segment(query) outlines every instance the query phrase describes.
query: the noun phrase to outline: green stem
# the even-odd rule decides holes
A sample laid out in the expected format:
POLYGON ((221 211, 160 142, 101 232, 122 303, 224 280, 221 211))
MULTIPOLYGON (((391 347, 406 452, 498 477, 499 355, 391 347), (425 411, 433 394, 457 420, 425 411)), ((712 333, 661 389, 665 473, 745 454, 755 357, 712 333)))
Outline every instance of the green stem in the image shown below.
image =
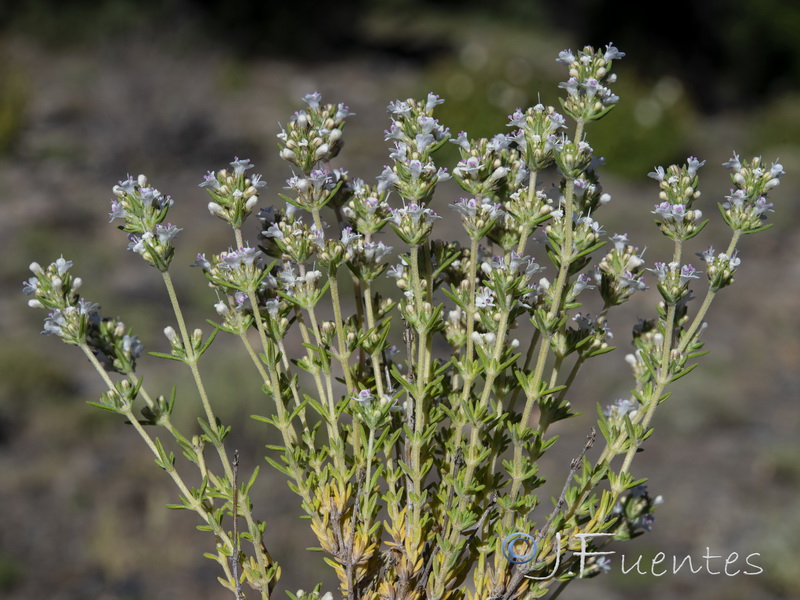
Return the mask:
MULTIPOLYGON (((692 342, 695 335, 702 324, 706 314, 717 293, 709 287, 706 295, 690 327, 687 331, 678 347, 679 352, 683 353, 692 342)), ((726 253, 728 257, 732 256, 735 249, 741 236, 741 231, 734 231, 733 235, 727 249, 726 253)))
MULTIPOLYGON (((229 487, 233 488, 235 480, 231 464, 224 445, 218 438, 220 430, 197 365, 197 358, 180 306, 170 275, 165 271, 162 275, 175 315, 180 330, 186 357, 186 362, 189 366, 204 408, 209 426, 216 438, 213 444, 224 470, 229 487)), ((254 536, 251 540, 259 568, 259 573, 266 574, 268 566, 263 552, 260 536, 254 536)), ((248 501, 243 506, 242 514, 246 519, 249 525, 254 522, 248 501)), ((262 590, 262 597, 269 598, 269 590, 262 590)))
MULTIPOLYGON (((475 294, 478 260, 478 239, 473 238, 471 241, 470 252, 470 267, 468 276, 469 292, 469 303, 467 308, 466 323, 467 327, 466 336, 466 353, 465 360, 470 361, 473 359, 474 343, 472 339, 472 335, 474 331, 474 323, 476 306, 475 305, 475 294)), ((465 380, 465 387, 467 382, 465 380)))

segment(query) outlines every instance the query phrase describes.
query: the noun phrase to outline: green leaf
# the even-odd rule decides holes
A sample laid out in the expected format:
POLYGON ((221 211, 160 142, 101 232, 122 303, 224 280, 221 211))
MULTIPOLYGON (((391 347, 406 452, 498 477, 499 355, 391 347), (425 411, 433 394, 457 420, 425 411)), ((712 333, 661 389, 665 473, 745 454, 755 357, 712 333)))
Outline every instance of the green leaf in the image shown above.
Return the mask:
POLYGON ((87 404, 107 411, 119 414, 124 414, 124 411, 118 409, 112 406, 92 401, 87 401, 87 404))
POLYGON ((180 362, 185 363, 185 359, 180 357, 175 356, 171 354, 168 354, 160 352, 148 352, 149 355, 160 358, 172 360, 180 362))

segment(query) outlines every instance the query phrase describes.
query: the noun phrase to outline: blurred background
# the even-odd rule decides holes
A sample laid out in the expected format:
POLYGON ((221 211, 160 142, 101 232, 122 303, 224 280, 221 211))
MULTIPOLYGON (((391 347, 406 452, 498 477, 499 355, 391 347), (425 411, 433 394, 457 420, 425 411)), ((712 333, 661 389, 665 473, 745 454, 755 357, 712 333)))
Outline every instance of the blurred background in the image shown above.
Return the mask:
MULTIPOLYGON (((692 252, 728 243, 715 203, 729 190, 723 163, 734 151, 780 160, 788 174, 775 194, 774 230, 743 240, 737 285, 721 294, 711 313, 702 367, 680 382, 655 419, 656 433, 634 465, 634 474, 649 477, 650 493, 665 496, 652 532, 616 550, 630 556, 727 554, 759 554, 760 576, 668 575, 659 578, 620 573, 618 555, 608 576, 572 584, 561 598, 627 599, 800 598, 800 576, 793 553, 800 535, 800 396, 800 262, 798 190, 800 185, 800 4, 787 0, 676 0, 664 5, 658 20, 644 3, 601 3, 588 0, 435 0, 344 0, 328 5, 220 0, 33 0, 0 2, 0 329, 0 596, 10 599, 227 599, 215 580, 218 566, 200 555, 212 547, 192 514, 165 510, 177 494, 134 433, 113 416, 85 405, 102 393, 101 385, 78 351, 39 334, 43 313, 27 308, 20 289, 32 259, 47 264, 63 253, 85 282, 83 293, 134 328, 149 350, 167 350, 161 330, 172 321, 157 273, 128 251, 124 235, 106 222, 112 185, 129 174, 147 173, 153 185, 176 198, 172 222, 183 228, 173 271, 192 326, 206 326, 214 300, 200 273, 184 268, 198 252, 218 252, 233 243, 226 229, 206 211, 207 196, 197 186, 206 170, 223 168, 235 156, 251 158, 270 183, 263 204, 272 204, 291 170, 277 156, 275 135, 306 93, 317 90, 330 102, 345 102, 355 114, 345 129, 346 146, 335 165, 371 181, 388 161, 386 103, 436 91, 447 99, 437 116, 456 133, 465 128, 473 138, 506 131, 506 114, 539 101, 556 105, 563 68, 553 61, 561 49, 613 43, 629 54, 618 66, 620 105, 587 131, 591 145, 608 160, 602 184, 614 199, 598 216, 609 233, 627 231, 651 263, 668 255, 650 217, 657 191, 646 172, 693 155, 703 158, 701 208, 713 221, 692 252)), ((591 361, 570 399, 588 417, 559 424, 563 439, 542 470, 557 490, 597 408, 627 394, 631 379, 623 359, 636 318, 654 315, 652 290, 624 308, 611 322, 619 350, 591 361)), ((334 588, 334 577, 319 555, 303 553, 316 543, 281 475, 265 466, 255 491, 256 517, 268 520, 268 546, 284 567, 280 589, 334 588)), ((248 416, 270 411, 241 356, 221 337, 204 360, 219 415, 235 429, 232 439, 247 473, 260 463, 274 435, 248 416)), ((148 357, 139 363, 149 388, 164 393, 178 381, 178 420, 191 432, 199 406, 185 373, 148 357)), ((439 207, 459 195, 452 181, 440 188, 439 207)), ((439 163, 452 169, 457 155, 452 147, 439 153, 439 163)))

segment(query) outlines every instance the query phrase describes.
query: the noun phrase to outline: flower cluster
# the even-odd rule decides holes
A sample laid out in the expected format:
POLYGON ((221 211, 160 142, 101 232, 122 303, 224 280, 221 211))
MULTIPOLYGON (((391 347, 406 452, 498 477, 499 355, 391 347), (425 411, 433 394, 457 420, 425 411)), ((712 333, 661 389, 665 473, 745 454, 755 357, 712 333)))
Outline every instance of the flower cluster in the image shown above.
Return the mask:
POLYGON ((654 268, 650 269, 657 277, 658 282, 657 285, 659 291, 667 304, 675 304, 689 293, 688 287, 691 280, 699 277, 698 272, 692 265, 688 264, 681 265, 679 262, 674 261, 669 263, 656 262, 654 268))
POLYGON ((731 179, 735 186, 726 197, 726 201, 720 204, 720 211, 727 224, 733 229, 742 233, 755 233, 770 225, 762 225, 767 217, 766 213, 772 211, 773 204, 767 201, 767 194, 780 185, 780 180, 784 173, 782 165, 774 162, 768 169, 762 162, 761 157, 756 157, 749 161, 742 162, 735 152, 732 159, 722 164, 731 170, 731 179))
POLYGON ((230 163, 232 170, 223 169, 215 173, 210 170, 199 187, 205 188, 213 200, 208 205, 209 212, 226 222, 235 229, 239 229, 245 220, 252 212, 258 201, 259 190, 267 186, 261 175, 257 174, 248 177, 245 172, 254 167, 248 159, 237 159, 230 163))
POLYGON ((345 105, 322 104, 322 97, 317 91, 306 95, 303 99, 307 105, 307 109, 298 111, 293 115, 286 128, 278 134, 281 158, 295 165, 307 176, 321 162, 326 163, 338 155, 343 145, 342 130, 348 117, 353 115, 345 105))
POLYGON ((410 203, 398 209, 391 209, 390 225, 397 235, 406 243, 411 246, 418 245, 428 238, 432 230, 434 222, 441 217, 436 212, 429 208, 415 203, 410 203))
POLYGON ((461 216, 462 224, 470 238, 477 239, 483 238, 493 227, 497 219, 501 217, 505 214, 500 204, 494 203, 487 197, 481 197, 477 198, 462 198, 455 203, 449 206, 461 216))
POLYGON ((602 298, 607 306, 616 306, 628 299, 636 291, 641 291, 647 289, 642 272, 644 261, 637 248, 628 244, 627 234, 616 234, 610 238, 615 247, 599 262, 596 278, 602 298))
POLYGON ((453 170, 453 176, 462 188, 473 196, 495 198, 501 185, 507 181, 516 189, 528 173, 521 160, 519 151, 511 148, 513 137, 499 133, 490 139, 468 140, 466 132, 461 132, 456 139, 449 140, 458 145, 461 159, 453 170))
POLYGON ((566 119, 556 111, 554 107, 538 104, 524 111, 517 109, 509 118, 508 126, 518 128, 512 136, 524 159, 525 165, 533 171, 541 171, 553 163, 553 150, 561 143, 560 130, 566 128, 566 119))
POLYGON ((672 165, 667 168, 657 167, 648 175, 659 183, 659 199, 662 201, 656 204, 652 213, 660 217, 658 223, 661 230, 668 238, 675 240, 687 240, 697 235, 703 228, 707 222, 699 222, 703 215, 701 211, 692 209, 692 205, 701 195, 698 186, 699 177, 698 170, 706 163, 690 156, 684 166, 672 165))
POLYGON ((382 230, 390 216, 390 208, 387 201, 388 189, 380 191, 376 187, 368 185, 360 179, 354 179, 350 184, 351 195, 349 201, 341 208, 341 213, 345 220, 356 230, 362 232, 366 235, 372 235, 382 230))
POLYGON ((347 195, 347 189, 342 189, 344 184, 347 180, 347 172, 339 169, 331 171, 324 169, 314 169, 307 175, 296 175, 287 180, 286 188, 294 191, 296 195, 293 199, 281 194, 281 197, 288 203, 308 211, 318 211, 333 201, 335 206, 341 204, 342 199, 336 196, 341 196, 340 191, 347 195))
POLYGON ((44 329, 42 333, 59 337, 66 343, 85 347, 91 351, 105 369, 112 372, 127 373, 134 371, 136 362, 143 350, 143 345, 137 337, 130 334, 123 322, 116 319, 102 319, 99 313, 99 306, 79 296, 77 292, 83 281, 69 272, 74 263, 61 257, 46 268, 42 268, 38 263, 32 263, 29 268, 33 274, 23 285, 23 293, 34 297, 27 303, 34 308, 45 308, 50 310, 44 321, 44 329))
POLYGON ((696 253, 701 260, 707 264, 706 271, 711 289, 715 292, 722 288, 732 284, 734 280, 733 276, 741 261, 735 252, 730 256, 723 252, 716 254, 714 248, 709 245, 708 249, 701 253, 696 253))
POLYGON ((588 46, 576 54, 569 50, 563 50, 556 61, 568 67, 569 79, 558 86, 567 91, 568 96, 563 102, 564 109, 574 120, 586 122, 599 119, 609 112, 620 99, 607 87, 616 81, 616 74, 610 72, 613 61, 622 58, 625 54, 612 45, 607 45, 604 51, 600 51, 588 46))
POLYGON ((115 198, 111 203, 110 221, 121 218, 125 223, 117 227, 130 235, 128 249, 141 255, 147 262, 161 271, 166 272, 174 254, 174 246, 172 241, 181 230, 170 223, 164 224, 169 209, 173 203, 172 199, 153 187, 149 186, 147 177, 141 173, 135 181, 131 176, 113 187, 115 198))

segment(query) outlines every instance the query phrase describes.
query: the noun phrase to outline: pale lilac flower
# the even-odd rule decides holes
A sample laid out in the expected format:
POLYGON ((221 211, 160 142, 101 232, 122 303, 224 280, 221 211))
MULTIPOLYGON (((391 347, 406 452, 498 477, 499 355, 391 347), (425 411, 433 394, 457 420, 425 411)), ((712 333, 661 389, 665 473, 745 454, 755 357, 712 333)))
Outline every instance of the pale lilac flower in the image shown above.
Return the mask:
POLYGON ((364 242, 363 247, 363 251, 364 255, 368 261, 380 262, 382 258, 390 254, 393 249, 391 246, 387 246, 381 241, 377 242, 364 242))
POLYGON ((571 50, 567 49, 563 49, 559 54, 556 62, 569 66, 575 61, 575 57, 571 50))
POLYGON ((494 306, 494 296, 492 290, 483 286, 480 290, 476 291, 475 296, 475 306, 478 308, 485 308, 494 306))
POLYGON ((510 127, 515 127, 524 128, 527 124, 527 118, 525 114, 522 110, 518 108, 512 115, 508 115, 509 121, 506 125, 510 127))
POLYGON ((586 96, 591 99, 597 94, 600 87, 601 87, 598 80, 594 78, 589 78, 582 83, 586 92, 586 96))
POLYGON ((609 61, 615 60, 623 58, 626 54, 622 52, 612 45, 610 43, 606 48, 605 52, 603 56, 604 60, 609 61))
POLYGON ((426 112, 429 112, 433 110, 435 106, 444 103, 444 99, 442 99, 437 95, 432 92, 428 94, 425 107, 426 112))
POLYGON ((573 290, 576 295, 581 293, 585 289, 594 289, 595 285, 591 285, 593 278, 587 274, 581 273, 573 286, 573 290))
POLYGON ((201 267, 205 271, 210 270, 211 266, 210 262, 205 258, 205 254, 198 253, 196 256, 196 262, 189 266, 196 267, 201 267))
POLYGON ((396 142, 393 150, 389 154, 390 158, 396 161, 401 162, 406 162, 407 160, 408 148, 407 144, 401 141, 396 142))
POLYGON ((648 177, 655 179, 660 182, 664 180, 665 174, 665 169, 661 166, 657 166, 659 167, 654 167, 655 171, 648 173, 648 177))
POLYGON ((315 110, 319 108, 320 102, 322 98, 321 94, 316 90, 315 92, 304 95, 302 99, 308 106, 310 109, 315 110))
POLYGON ((44 320, 44 329, 41 334, 52 335, 56 335, 61 336, 63 332, 63 328, 67 325, 67 321, 64 315, 60 309, 53 309, 44 320))
POLYGON ((687 171, 690 177, 694 177, 701 166, 702 167, 707 161, 700 161, 695 157, 689 157, 687 160, 687 171))
POLYGON ((242 291, 237 291, 234 295, 234 299, 236 303, 236 309, 240 311, 248 309, 252 307, 248 294, 242 291))
POLYGON ((341 241, 345 247, 349 246, 352 242, 362 237, 361 234, 353 233, 353 227, 347 227, 342 230, 341 236, 341 241))
POLYGON ((406 267, 404 263, 400 263, 390 267, 387 271, 387 276, 396 279, 400 279, 404 277, 406 267))
POLYGON ((133 359, 138 358, 141 354, 144 348, 142 343, 137 336, 124 335, 122 339, 122 345, 123 349, 127 354, 128 352, 133 359))
POLYGON ((456 138, 449 140, 453 143, 459 146, 464 150, 468 152, 470 150, 471 146, 468 138, 466 132, 461 131, 456 138))
POLYGON ((268 228, 261 233, 266 237, 274 238, 280 240, 284 239, 284 234, 276 223, 272 223, 269 228, 268 228))
POLYGON ((627 270, 622 273, 620 280, 620 284, 625 287, 632 289, 635 291, 643 291, 649 288, 644 282, 641 274, 635 274, 627 270))
POLYGON ((156 225, 156 234, 161 244, 169 244, 182 229, 183 228, 178 228, 170 223, 167 223, 167 225, 160 224, 156 225))
POLYGON ((735 151, 732 158, 722 164, 722 166, 726 167, 733 170, 739 170, 743 167, 739 159, 739 156, 735 151))
POLYGON ((280 308, 281 302, 277 299, 273 298, 268 300, 264 303, 265 308, 266 308, 269 315, 274 318, 278 316, 280 308))
POLYGON ((487 144, 487 149, 493 152, 499 152, 508 149, 511 142, 510 137, 504 134, 500 133, 493 136, 491 140, 487 144))
POLYGON ((341 103, 339 103, 337 107, 337 111, 334 116, 334 120, 338 125, 343 121, 349 116, 353 116, 356 114, 349 110, 349 107, 341 103))
POLYGON ((254 165, 250 164, 250 159, 240 159, 236 156, 234 161, 229 164, 234 168, 234 172, 237 176, 242 175, 245 171, 249 169, 254 168, 254 165))
POLYGON ((399 178, 390 167, 386 166, 380 176, 377 177, 378 184, 376 189, 381 193, 389 188, 393 185, 399 182, 399 178))
POLYGON ((766 212, 775 212, 771 209, 775 204, 767 202, 765 197, 761 195, 755 202, 753 208, 754 212, 758 215, 760 215, 766 212))
POLYGON ((571 77, 565 82, 561 82, 557 85, 561 89, 566 89, 569 95, 574 98, 578 98, 580 94, 579 93, 580 84, 579 80, 575 77, 571 77))
POLYGON ((251 179, 251 184, 254 188, 259 189, 267 186, 267 182, 262 180, 262 174, 255 174, 251 179))
POLYGON ((371 391, 367 389, 364 389, 350 397, 352 399, 358 402, 362 405, 372 401, 375 398, 371 391))
POLYGON ((429 133, 418 133, 415 138, 415 143, 418 153, 424 153, 426 149, 435 143, 435 139, 433 134, 429 133))
POLYGON ((602 413, 608 418, 621 418, 626 415, 633 419, 638 409, 638 403, 632 401, 628 399, 617 399, 614 404, 607 406, 602 413))
POLYGON ((699 278, 698 271, 691 265, 687 264, 682 266, 680 272, 679 280, 681 285, 687 284, 690 279, 695 279, 699 278))
POLYGON ((73 266, 73 262, 68 260, 64 259, 63 255, 57 259, 54 263, 56 267, 58 275, 62 276, 73 266))
POLYGON ((209 187, 217 191, 221 186, 214 172, 208 171, 204 177, 204 181, 198 185, 201 187, 209 187))
POLYGON ((707 263, 711 263, 714 261, 715 253, 713 246, 709 246, 706 250, 700 253, 695 254, 702 260, 707 263))
POLYGON ((39 282, 38 278, 34 276, 23 282, 23 293, 26 295, 34 295, 38 291, 39 287, 39 282))
POLYGON ((127 213, 124 209, 121 202, 113 200, 111 204, 111 211, 109 214, 110 217, 109 222, 111 222, 115 219, 125 219, 127 213))
POLYGON ((628 243, 629 241, 626 233, 622 234, 615 234, 609 238, 614 244, 616 251, 620 252, 624 250, 624 248, 628 243))
POLYGON ((411 106, 407 102, 398 100, 390 102, 387 108, 387 112, 399 115, 403 117, 408 117, 411 112, 411 106))

